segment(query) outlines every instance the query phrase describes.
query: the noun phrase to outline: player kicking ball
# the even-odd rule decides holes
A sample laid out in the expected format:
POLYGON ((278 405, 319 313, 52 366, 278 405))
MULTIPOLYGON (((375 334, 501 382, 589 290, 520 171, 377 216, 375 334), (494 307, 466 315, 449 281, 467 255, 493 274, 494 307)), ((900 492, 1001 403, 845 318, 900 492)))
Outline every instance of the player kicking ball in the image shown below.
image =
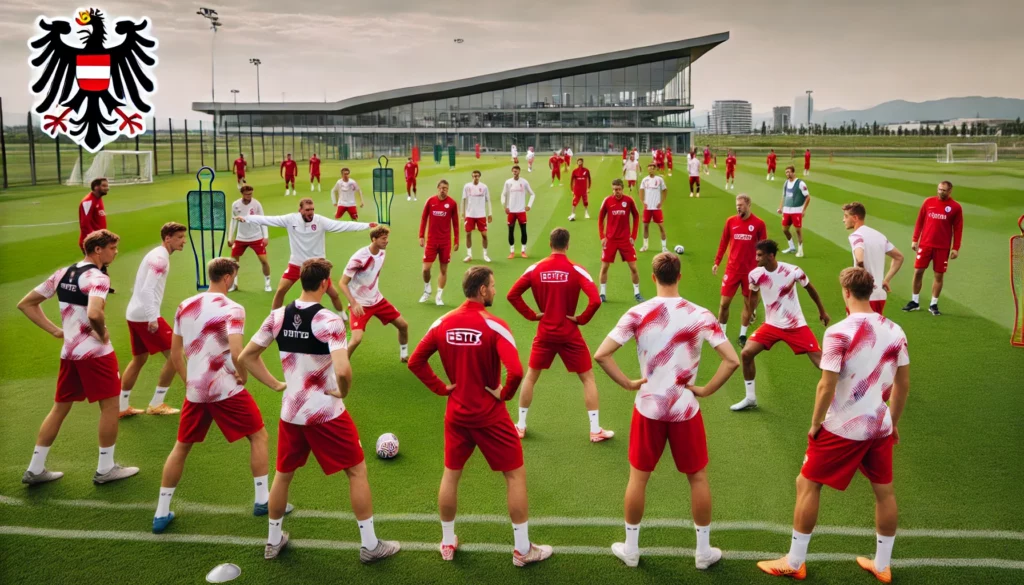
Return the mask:
POLYGON ((443 179, 437 184, 437 194, 427 200, 423 209, 419 229, 419 243, 424 252, 422 263, 422 273, 424 284, 424 291, 419 300, 420 303, 428 302, 431 294, 431 269, 435 260, 439 262, 438 288, 435 300, 436 306, 444 306, 443 291, 447 281, 447 273, 452 251, 458 251, 459 241, 458 208, 454 200, 448 196, 449 183, 443 179))
MULTIPOLYGON (((751 212, 751 198, 745 194, 741 194, 736 197, 736 215, 730 217, 725 224, 712 270, 713 275, 717 275, 719 266, 728 248, 729 255, 720 292, 719 323, 726 332, 730 311, 730 305, 738 289, 744 298, 749 297, 749 286, 748 273, 757 266, 756 253, 756 243, 768 238, 765 223, 751 212)), ((744 303, 741 314, 741 327, 738 341, 741 348, 746 344, 748 326, 755 316, 756 305, 744 303)))
POLYGON ((629 439, 630 476, 625 495, 625 542, 613 543, 612 552, 629 567, 637 567, 639 560, 639 531, 644 511, 647 484, 667 444, 671 447, 672 456, 678 472, 686 474, 690 486, 691 506, 697 544, 694 554, 696 568, 704 571, 722 558, 722 550, 710 546, 710 526, 712 518, 712 500, 707 474, 708 454, 704 425, 697 398, 711 396, 727 381, 739 366, 737 356, 711 312, 680 297, 679 286, 681 275, 680 260, 674 253, 661 253, 654 258, 652 279, 656 284, 657 296, 629 310, 604 340, 594 357, 609 377, 623 388, 636 394, 629 439), (614 353, 631 339, 635 340, 642 379, 630 380, 614 360, 614 353), (703 342, 714 348, 721 358, 719 368, 705 387, 695 386, 703 342))
POLYGON ((312 153, 308 163, 308 169, 310 177, 310 191, 314 191, 314 179, 316 184, 316 191, 321 192, 321 186, 320 167, 321 161, 315 153, 312 153))
POLYGON ((467 263, 472 261, 472 231, 479 230, 482 241, 482 255, 485 262, 491 261, 487 253, 488 247, 488 224, 493 221, 492 203, 487 185, 480 182, 481 172, 475 169, 472 173, 472 181, 464 185, 462 196, 462 204, 465 216, 464 221, 466 236, 466 250, 467 254, 463 261, 467 263))
POLYGON ((505 181, 500 198, 501 203, 506 214, 508 229, 508 240, 510 247, 509 259, 513 259, 515 255, 515 227, 518 223, 520 230, 520 244, 521 250, 520 257, 527 258, 526 246, 528 241, 527 230, 527 214, 533 206, 535 195, 528 181, 520 176, 520 167, 516 165, 511 168, 513 177, 505 181), (529 192, 529 201, 525 196, 529 192))
MULTIPOLYGON (((264 288, 265 292, 272 292, 270 273, 270 267, 266 250, 269 240, 267 227, 241 222, 235 218, 264 214, 261 203, 253 198, 253 186, 247 185, 241 188, 242 197, 232 203, 232 217, 227 237, 227 243, 231 250, 231 257, 237 264, 247 249, 252 249, 260 262, 265 281, 264 288)), ((238 290, 236 279, 229 292, 238 290)))
POLYGON ((522 445, 504 403, 512 399, 522 379, 523 372, 513 336, 507 324, 487 311, 496 296, 494 273, 489 267, 475 266, 466 271, 462 284, 466 300, 462 305, 435 321, 424 335, 410 358, 408 367, 427 388, 436 394, 448 397, 444 422, 444 468, 438 498, 442 535, 439 551, 443 560, 453 561, 460 542, 455 532, 458 487, 465 463, 478 447, 491 469, 504 475, 507 487, 507 501, 514 534, 513 564, 520 567, 547 559, 552 555, 552 546, 532 544, 529 539, 527 487, 522 445), (428 360, 438 352, 449 382, 445 383, 434 372, 428 360), (506 370, 505 384, 501 384, 501 366, 506 370))
POLYGON ((695 149, 692 148, 688 156, 687 165, 689 180, 690 197, 700 198, 700 170, 701 166, 695 149))
POLYGON ((385 257, 385 251, 389 242, 390 229, 384 225, 378 225, 370 231, 370 245, 357 250, 348 261, 338 287, 349 301, 350 318, 352 337, 348 344, 348 356, 351 357, 361 342, 366 326, 372 317, 376 317, 383 325, 393 324, 398 331, 400 359, 402 363, 408 362, 408 325, 399 312, 380 292, 378 284, 385 257))
POLYGON ((364 198, 360 187, 356 181, 350 178, 350 171, 347 167, 341 169, 341 179, 338 180, 331 191, 331 198, 332 202, 336 207, 335 219, 341 219, 347 213, 352 221, 358 220, 358 208, 364 207, 364 198))
POLYGON ((297 163, 292 158, 291 153, 288 153, 285 160, 281 162, 279 174, 284 179, 285 185, 285 196, 292 195, 292 196, 296 195, 295 182, 297 174, 297 163))
POLYGON ((299 298, 285 307, 274 310, 264 321, 238 359, 261 383, 283 394, 278 431, 276 473, 269 501, 269 532, 263 558, 270 560, 278 557, 289 541, 289 533, 282 530, 283 519, 288 510, 288 491, 296 470, 305 466, 311 451, 326 476, 342 471, 348 476, 351 505, 361 536, 360 561, 370 563, 395 555, 400 549, 399 542, 379 540, 375 533, 371 492, 363 453, 357 429, 343 402, 352 388, 352 375, 344 323, 340 317, 319 304, 331 284, 331 263, 324 259, 311 259, 302 264, 300 276, 302 292, 299 298), (285 382, 279 381, 270 374, 261 355, 276 340, 279 350, 285 382))
POLYGON ((656 174, 656 165, 652 163, 648 167, 648 176, 641 181, 639 191, 643 193, 644 200, 643 223, 643 244, 639 252, 646 252, 648 248, 649 225, 652 221, 658 226, 661 236, 661 252, 667 252, 667 238, 664 226, 664 219, 662 207, 667 195, 667 186, 662 177, 656 174))
POLYGON ((623 194, 623 183, 621 179, 613 179, 612 184, 613 193, 604 200, 599 215, 598 227, 602 248, 600 276, 600 298, 602 303, 607 301, 606 290, 608 270, 618 254, 627 264, 631 273, 635 301, 640 302, 645 301, 640 293, 639 278, 636 266, 636 254, 635 243, 639 227, 639 213, 632 198, 623 194), (604 228, 607 219, 607 230, 604 228))
POLYGON ((777 262, 778 245, 772 240, 762 240, 756 244, 757 267, 750 271, 748 278, 749 295, 746 299, 748 313, 754 311, 760 295, 763 299, 766 313, 764 323, 756 329, 743 346, 741 354, 746 395, 744 399, 730 407, 732 411, 740 411, 757 406, 755 383, 756 376, 755 357, 763 351, 768 351, 779 341, 785 342, 796 355, 806 354, 815 368, 819 367, 822 353, 816 338, 806 323, 796 290, 797 283, 803 287, 818 308, 820 321, 827 327, 830 320, 818 293, 801 268, 791 264, 777 262))
POLYGON ((777 213, 782 213, 782 228, 789 247, 781 252, 785 254, 796 253, 796 258, 804 257, 802 230, 802 220, 806 210, 809 205, 810 197, 807 185, 803 180, 796 177, 794 166, 788 166, 785 171, 787 179, 785 183, 781 202, 777 213), (798 246, 794 248, 790 228, 791 224, 795 228, 798 246))

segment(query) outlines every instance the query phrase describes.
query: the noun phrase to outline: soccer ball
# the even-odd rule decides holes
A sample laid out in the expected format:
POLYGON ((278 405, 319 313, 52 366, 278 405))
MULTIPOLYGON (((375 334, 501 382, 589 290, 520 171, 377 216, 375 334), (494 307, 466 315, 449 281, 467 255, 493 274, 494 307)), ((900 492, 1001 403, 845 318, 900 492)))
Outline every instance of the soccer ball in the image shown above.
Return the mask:
POLYGON ((397 456, 399 449, 399 439, 392 433, 383 433, 378 439, 376 443, 376 452, 379 458, 384 459, 391 459, 397 456))
POLYGON ((675 253, 680 255, 684 253, 685 248, 681 245, 676 245, 674 249, 675 253))

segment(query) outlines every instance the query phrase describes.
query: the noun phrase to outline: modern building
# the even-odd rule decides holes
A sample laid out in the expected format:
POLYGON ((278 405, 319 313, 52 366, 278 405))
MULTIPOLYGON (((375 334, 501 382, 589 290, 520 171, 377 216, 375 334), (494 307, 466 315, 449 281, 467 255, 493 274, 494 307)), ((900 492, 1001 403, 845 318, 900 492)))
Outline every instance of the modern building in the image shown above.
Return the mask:
POLYGON ((792 127, 792 108, 788 106, 778 106, 773 108, 773 129, 776 131, 783 131, 791 127, 792 127))
POLYGON ((712 122, 711 132, 715 134, 750 134, 752 127, 752 110, 751 105, 748 101, 738 100, 717 100, 713 102, 711 118, 712 122))
POLYGON ((811 95, 806 94, 795 98, 794 106, 792 112, 792 116, 791 123, 794 128, 802 127, 809 128, 809 123, 813 115, 813 99, 811 95))
MULTIPOLYGON (((332 103, 193 103, 193 110, 214 116, 218 127, 231 132, 274 128, 316 135, 325 143, 354 159, 380 155, 407 155, 415 144, 425 153, 435 145, 454 146, 463 151, 472 151, 478 143, 484 150, 507 151, 515 143, 522 154, 529 145, 542 155, 568 145, 575 152, 607 152, 635 146, 642 151, 667 146, 681 152, 689 148, 693 131, 692 119, 691 67, 697 59, 730 37, 728 32, 708 36, 527 67, 459 80, 368 94, 332 103)), ((748 104, 747 131, 750 116, 748 104)))

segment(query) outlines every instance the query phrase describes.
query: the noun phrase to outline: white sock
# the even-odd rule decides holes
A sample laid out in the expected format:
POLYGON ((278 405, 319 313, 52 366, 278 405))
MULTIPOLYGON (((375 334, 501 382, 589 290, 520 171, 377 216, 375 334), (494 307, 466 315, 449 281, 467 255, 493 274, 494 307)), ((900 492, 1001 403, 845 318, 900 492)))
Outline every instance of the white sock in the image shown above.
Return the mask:
POLYGON ((155 407, 159 406, 165 402, 165 396, 169 389, 169 387, 160 387, 156 387, 154 395, 148 406, 155 407))
POLYGON ((466 258, 472 258, 472 253, 471 248, 467 248, 467 251, 466 258))
POLYGON ((441 299, 442 298, 443 290, 444 289, 438 288, 437 291, 437 296, 436 294, 437 299, 441 299))
POLYGON ((643 241, 643 246, 646 247, 648 246, 648 238, 644 238, 643 241))
POLYGON ((725 323, 720 323, 721 327, 722 327, 723 335, 726 335, 727 333, 727 324, 725 323))
POLYGON ((510 253, 514 253, 515 248, 514 244, 512 245, 510 245, 510 253))
POLYGON ((912 301, 916 303, 919 303, 919 294, 912 294, 912 301))
POLYGON ((667 249, 667 240, 662 238, 661 243, 663 249, 667 249))
POLYGON ((633 289, 634 295, 639 295, 640 293, 640 286, 637 282, 637 284, 633 284, 633 289))
POLYGON ((277 545, 282 541, 282 531, 283 517, 279 519, 269 519, 269 523, 268 544, 277 545))
POLYGON ((937 305, 938 301, 938 298, 933 296, 931 299, 930 305, 937 305))
POLYGON ((600 294, 602 295, 606 294, 606 285, 607 284, 603 283, 601 284, 600 285, 600 294))
POLYGON ((638 544, 640 524, 633 524, 625 523, 625 527, 626 537, 625 542, 627 554, 633 554, 639 552, 638 544))
POLYGON ((159 495, 158 504, 155 515, 156 518, 162 518, 168 516, 170 512, 170 503, 176 488, 174 487, 161 487, 159 495))
POLYGON ((526 244, 521 244, 521 251, 525 253, 526 251, 526 244))
POLYGON ((124 390, 123 388, 120 394, 119 405, 119 410, 122 411, 126 410, 130 407, 129 400, 131 390, 124 390))
POLYGON ((99 457, 97 469, 97 473, 104 474, 110 471, 114 466, 114 458, 115 444, 108 447, 99 447, 99 457))
POLYGON ((517 425, 520 429, 526 429, 528 408, 519 407, 519 417, 517 425))
POLYGON ((588 415, 590 423, 590 433, 598 433, 601 429, 599 422, 599 410, 588 410, 588 415))
POLYGON ((362 548, 373 551, 378 545, 378 540, 375 534, 373 519, 372 515, 371 517, 365 520, 356 520, 359 527, 362 548))
POLYGON ((265 284, 269 285, 271 280, 271 277, 269 276, 265 276, 265 284))
POLYGON ((747 399, 751 401, 756 401, 755 380, 744 380, 745 388, 745 393, 747 399))
POLYGON ((432 291, 431 286, 429 282, 424 284, 424 291, 427 295, 428 294, 432 291))
POLYGON ((790 249, 794 248, 792 239, 787 239, 788 247, 790 249))
POLYGON ((268 475, 263 475, 265 476, 254 477, 255 497, 255 504, 267 504, 269 501, 269 482, 268 475))
POLYGON ((700 555, 709 552, 710 548, 710 526, 700 526, 694 525, 696 533, 696 554, 700 555))
POLYGON ((740 328, 740 336, 747 336, 748 326, 745 326, 741 325, 740 328))
POLYGON ((876 552, 874 562, 877 571, 882 571, 890 565, 892 552, 895 536, 883 536, 876 533, 877 539, 876 552))
POLYGON ((805 563, 809 542, 812 534, 804 534, 797 532, 794 528, 792 535, 791 547, 787 556, 790 565, 793 569, 797 569, 805 563))
POLYGON ((28 470, 31 473, 36 474, 40 473, 44 470, 46 461, 50 447, 45 447, 36 445, 34 450, 28 470))
POLYGON ((529 553, 531 546, 528 533, 528 522, 524 522, 520 524, 513 523, 515 550, 524 555, 529 553))
POLYGON ((442 545, 450 545, 454 546, 456 544, 455 521, 441 521, 442 533, 442 545))
POLYGON ((407 358, 409 355, 408 344, 400 344, 400 358, 407 358))

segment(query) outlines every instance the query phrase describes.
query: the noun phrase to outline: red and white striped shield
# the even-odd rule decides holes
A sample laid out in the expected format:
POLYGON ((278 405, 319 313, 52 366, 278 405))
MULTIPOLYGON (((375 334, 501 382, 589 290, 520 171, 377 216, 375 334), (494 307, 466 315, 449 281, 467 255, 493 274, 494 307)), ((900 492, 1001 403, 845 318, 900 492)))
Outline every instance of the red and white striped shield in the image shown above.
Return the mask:
POLYGON ((76 76, 79 87, 85 91, 107 91, 110 79, 110 56, 105 54, 103 55, 78 55, 76 58, 76 76))

